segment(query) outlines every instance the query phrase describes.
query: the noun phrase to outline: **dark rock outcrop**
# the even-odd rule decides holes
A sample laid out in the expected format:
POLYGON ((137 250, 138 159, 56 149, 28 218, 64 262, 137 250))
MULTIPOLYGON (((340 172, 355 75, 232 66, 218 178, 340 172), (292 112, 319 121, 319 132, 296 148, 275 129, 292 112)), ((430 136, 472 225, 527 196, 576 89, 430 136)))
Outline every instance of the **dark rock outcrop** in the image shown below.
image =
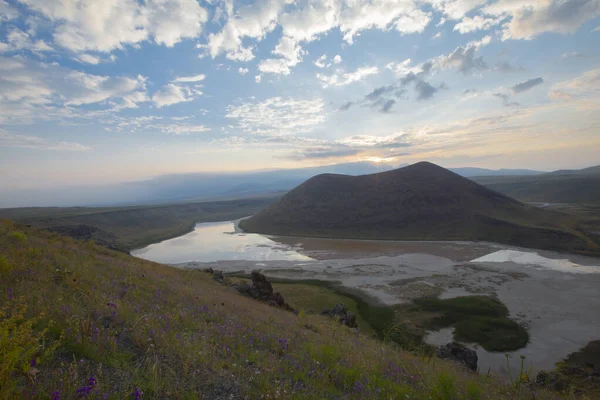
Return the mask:
POLYGON ((438 348, 437 352, 437 356, 443 359, 451 360, 463 364, 468 368, 473 371, 477 371, 477 366, 478 358, 477 353, 473 350, 457 342, 454 341, 438 348))
POLYGON ((272 285, 265 276, 265 275, 257 271, 253 271, 251 274, 252 281, 252 285, 244 284, 235 286, 238 292, 254 299, 266 302, 271 305, 285 309, 289 311, 295 312, 297 311, 286 303, 282 295, 278 292, 274 292, 272 285))
POLYGON ((324 310, 320 315, 326 315, 338 320, 338 322, 347 326, 351 328, 357 328, 356 317, 353 313, 349 312, 342 303, 336 305, 330 310, 324 310))

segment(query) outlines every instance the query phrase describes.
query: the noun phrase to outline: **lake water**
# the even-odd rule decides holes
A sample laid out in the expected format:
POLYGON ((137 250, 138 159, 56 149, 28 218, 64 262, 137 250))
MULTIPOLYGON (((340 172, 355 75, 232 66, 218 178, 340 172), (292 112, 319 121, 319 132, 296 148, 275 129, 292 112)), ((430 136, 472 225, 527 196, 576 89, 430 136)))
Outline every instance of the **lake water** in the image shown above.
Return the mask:
POLYGON ((255 234, 247 234, 239 231, 236 227, 236 221, 225 221, 227 222, 203 223, 197 224, 192 232, 185 235, 150 245, 144 248, 132 251, 133 256, 161 263, 174 264, 189 262, 209 262, 225 260, 243 260, 266 261, 289 260, 299 261, 312 259, 310 257, 300 254, 291 246, 278 244, 266 236, 255 234))

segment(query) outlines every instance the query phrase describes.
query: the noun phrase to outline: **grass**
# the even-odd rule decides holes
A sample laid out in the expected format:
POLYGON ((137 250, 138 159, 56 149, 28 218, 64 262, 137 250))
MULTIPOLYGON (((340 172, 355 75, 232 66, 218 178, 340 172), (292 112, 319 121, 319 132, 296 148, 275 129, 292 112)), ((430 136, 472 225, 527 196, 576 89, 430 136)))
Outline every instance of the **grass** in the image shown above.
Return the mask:
POLYGON ((80 207, 60 208, 56 207, 0 209, 0 218, 5 218, 40 228, 49 229, 67 236, 94 241, 107 247, 127 251, 184 234, 192 230, 196 222, 214 222, 238 219, 256 213, 275 200, 275 197, 220 201, 214 201, 154 206, 108 207, 96 208, 80 207))
POLYGON ((439 315, 429 321, 429 327, 436 329, 451 326, 455 327, 455 338, 461 341, 479 344, 488 351, 512 351, 523 347, 529 342, 529 336, 526 330, 516 322, 508 318, 508 309, 497 299, 486 296, 467 296, 449 299, 429 298, 418 299, 413 302, 424 311, 439 313, 439 315))
MULTIPOLYGON (((517 389, 494 378, 472 374, 444 361, 429 362, 425 359, 342 326, 325 317, 289 313, 246 298, 215 282, 204 272, 177 269, 142 260, 89 243, 83 243, 47 232, 0 222, 0 253, 5 261, 0 282, 0 335, 2 356, 0 360, 0 398, 61 399, 81 398, 100 399, 185 399, 189 398, 212 399, 340 399, 530 399, 529 389, 517 389), (13 241, 15 231, 23 233, 27 240, 13 241)), ((557 395, 539 390, 536 399, 556 399, 557 395)))

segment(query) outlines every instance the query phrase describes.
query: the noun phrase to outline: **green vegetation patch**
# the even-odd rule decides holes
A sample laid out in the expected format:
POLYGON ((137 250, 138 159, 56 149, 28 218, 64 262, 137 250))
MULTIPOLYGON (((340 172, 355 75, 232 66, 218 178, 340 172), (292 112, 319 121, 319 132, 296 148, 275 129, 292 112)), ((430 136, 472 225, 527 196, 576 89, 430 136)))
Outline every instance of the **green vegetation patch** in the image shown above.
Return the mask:
POLYGON ((450 326, 455 327, 455 336, 457 340, 479 344, 488 351, 512 351, 523 347, 529 342, 529 335, 523 327, 508 317, 509 312, 505 305, 498 300, 487 296, 467 296, 448 299, 431 298, 431 297, 414 300, 415 304, 421 309, 428 312, 434 312, 440 314, 428 321, 429 328, 438 329, 450 326))

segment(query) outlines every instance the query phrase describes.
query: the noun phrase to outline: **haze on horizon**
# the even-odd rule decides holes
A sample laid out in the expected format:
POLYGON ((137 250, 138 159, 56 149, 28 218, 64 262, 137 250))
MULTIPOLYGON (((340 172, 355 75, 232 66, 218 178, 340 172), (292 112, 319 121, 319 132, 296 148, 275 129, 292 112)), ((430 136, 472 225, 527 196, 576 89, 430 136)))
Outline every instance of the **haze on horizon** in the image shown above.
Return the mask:
POLYGON ((133 181, 167 174, 206 171, 247 171, 261 169, 297 168, 362 161, 401 166, 425 159, 447 167, 523 168, 547 171, 600 165, 600 0, 266 0, 246 1, 146 0, 0 0, 0 181, 3 191, 133 181))

